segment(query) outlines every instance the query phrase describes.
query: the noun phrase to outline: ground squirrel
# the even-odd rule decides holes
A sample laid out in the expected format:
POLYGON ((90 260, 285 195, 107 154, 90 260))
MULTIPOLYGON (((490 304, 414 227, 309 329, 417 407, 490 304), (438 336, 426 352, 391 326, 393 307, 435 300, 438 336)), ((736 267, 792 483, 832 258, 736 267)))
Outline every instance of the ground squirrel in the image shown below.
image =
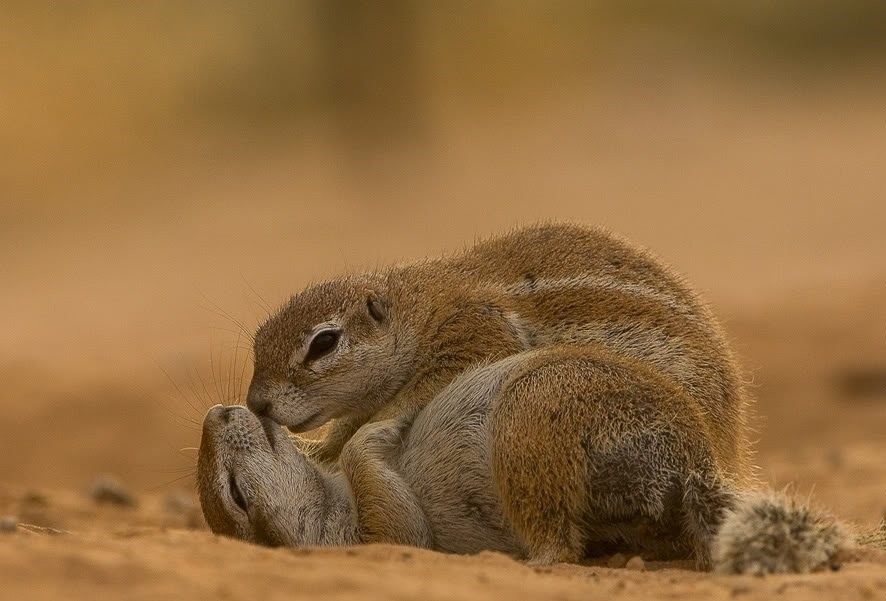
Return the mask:
MULTIPOLYGON (((785 503, 781 514, 766 513, 766 498, 753 498, 746 427, 747 398, 727 344, 710 312, 686 283, 651 255, 601 230, 557 224, 525 228, 479 243, 457 255, 329 281, 300 292, 256 331, 255 363, 247 403, 257 418, 242 410, 218 408, 207 414, 199 463, 201 500, 209 523, 215 531, 275 544, 328 544, 363 541, 400 542, 452 551, 501 550, 543 563, 569 561, 623 547, 659 557, 692 556, 705 568, 715 553, 719 565, 750 572, 741 550, 759 547, 741 526, 762 511, 761 525, 814 532, 818 559, 791 564, 799 570, 831 561, 850 539, 836 525, 785 503), (317 444, 298 441, 310 460, 285 443, 277 422, 297 432, 314 428, 335 418, 329 437, 317 444)), ((775 554, 798 546, 789 538, 766 547, 775 554)))
POLYGON ((237 406, 212 408, 205 417, 198 461, 198 485, 204 516, 214 532, 268 545, 338 545, 372 542, 398 543, 460 553, 494 550, 540 563, 575 560, 625 550, 656 559, 696 557, 699 567, 734 573, 804 572, 836 567, 854 544, 852 535, 833 519, 774 495, 736 491, 721 475, 698 413, 685 410, 683 393, 653 372, 599 349, 563 347, 528 351, 462 373, 410 422, 403 418, 367 423, 346 443, 335 468, 302 455, 279 425, 237 406))
POLYGON ((682 394, 688 412, 696 414, 722 476, 740 484, 750 480, 746 426, 747 399, 728 346, 710 311, 681 278, 649 253, 603 230, 568 224, 548 224, 524 228, 479 243, 454 256, 353 275, 315 285, 299 293, 259 327, 254 339, 254 372, 246 400, 251 410, 299 433, 336 419, 326 438, 318 443, 301 441, 301 448, 314 458, 333 462, 346 441, 366 422, 416 413, 462 371, 477 363, 495 361, 530 349, 586 345, 650 372, 682 394))

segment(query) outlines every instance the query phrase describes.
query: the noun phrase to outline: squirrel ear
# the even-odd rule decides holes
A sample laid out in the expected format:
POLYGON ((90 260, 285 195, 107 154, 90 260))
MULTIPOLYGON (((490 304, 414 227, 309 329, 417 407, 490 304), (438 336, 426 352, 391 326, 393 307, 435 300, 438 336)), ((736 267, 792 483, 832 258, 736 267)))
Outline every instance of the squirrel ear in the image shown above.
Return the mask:
POLYGON ((387 318, 389 306, 387 299, 373 291, 369 291, 367 295, 366 306, 370 315, 376 322, 380 323, 384 322, 387 318))

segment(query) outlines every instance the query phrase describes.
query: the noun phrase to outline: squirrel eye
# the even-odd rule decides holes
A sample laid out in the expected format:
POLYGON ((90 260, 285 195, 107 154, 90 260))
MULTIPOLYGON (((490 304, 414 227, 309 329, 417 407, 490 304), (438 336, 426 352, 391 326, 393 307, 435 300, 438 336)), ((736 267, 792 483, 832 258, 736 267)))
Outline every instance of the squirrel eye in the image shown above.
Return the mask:
POLYGON ((236 480, 233 475, 229 475, 229 489, 231 497, 236 506, 244 512, 248 512, 248 506, 236 480))
POLYGON ((321 330, 311 341, 305 358, 305 362, 314 360, 324 355, 334 348, 338 341, 340 336, 339 330, 321 330))

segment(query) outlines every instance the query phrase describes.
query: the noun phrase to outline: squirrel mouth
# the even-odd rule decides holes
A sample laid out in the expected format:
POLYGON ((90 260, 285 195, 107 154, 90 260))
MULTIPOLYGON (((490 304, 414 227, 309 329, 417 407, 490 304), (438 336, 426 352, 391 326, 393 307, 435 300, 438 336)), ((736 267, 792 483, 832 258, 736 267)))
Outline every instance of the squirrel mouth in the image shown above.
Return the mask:
POLYGON ((323 423, 313 424, 321 414, 322 410, 318 410, 318 411, 296 424, 287 424, 286 426, 289 431, 295 433, 301 433, 319 427, 323 423))

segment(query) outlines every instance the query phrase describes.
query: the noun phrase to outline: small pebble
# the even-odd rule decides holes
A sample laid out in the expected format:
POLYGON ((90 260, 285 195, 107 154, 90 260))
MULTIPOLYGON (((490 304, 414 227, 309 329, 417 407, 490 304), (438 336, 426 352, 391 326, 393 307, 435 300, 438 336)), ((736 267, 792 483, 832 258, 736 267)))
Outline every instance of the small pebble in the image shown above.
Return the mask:
POLYGON ((49 505, 47 497, 43 493, 35 491, 29 491, 22 497, 22 504, 27 507, 32 509, 35 508, 44 508, 49 505))
POLYGON ((126 489, 120 481, 113 477, 109 476, 102 476, 94 481, 89 490, 89 495, 96 503, 106 503, 121 506, 131 507, 137 504, 135 497, 126 489))
POLYGON ((607 564, 607 568, 618 569, 624 568, 627 563, 628 559, 623 553, 617 553, 608 559, 607 564))
POLYGON ((18 520, 13 516, 4 516, 0 518, 0 533, 8 533, 15 532, 18 526, 18 520))
POLYGON ((199 528, 203 525, 202 518, 202 513, 199 506, 193 497, 185 493, 179 491, 170 493, 165 497, 164 504, 165 510, 170 514, 177 516, 176 523, 188 528, 193 529, 199 528))
POLYGON ((645 563, 643 559, 639 556, 633 556, 625 565, 625 569, 637 571, 641 571, 645 570, 645 563))

